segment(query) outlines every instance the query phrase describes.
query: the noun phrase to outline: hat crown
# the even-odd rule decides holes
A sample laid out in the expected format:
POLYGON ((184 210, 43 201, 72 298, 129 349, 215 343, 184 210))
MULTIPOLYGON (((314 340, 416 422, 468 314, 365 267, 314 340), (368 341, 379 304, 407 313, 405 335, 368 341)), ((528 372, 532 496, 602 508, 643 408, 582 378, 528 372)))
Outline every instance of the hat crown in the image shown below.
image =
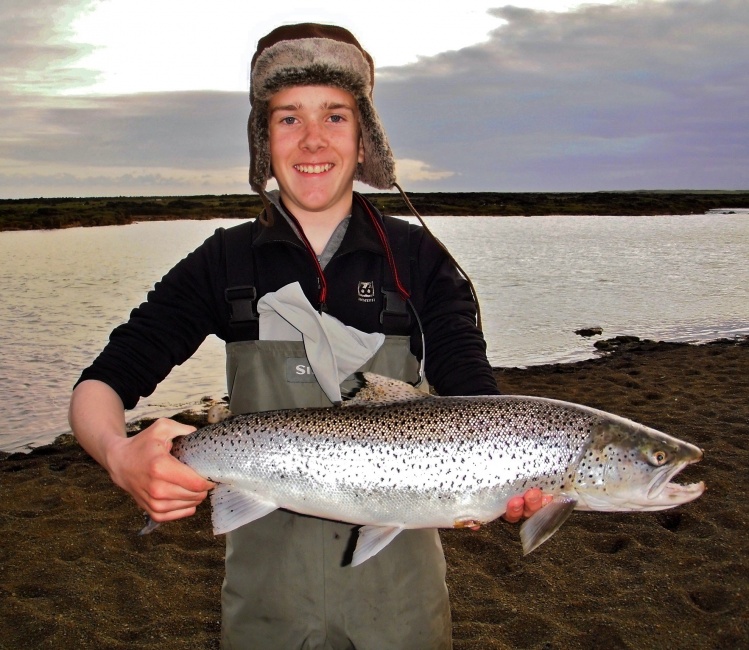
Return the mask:
POLYGON ((350 92, 356 97, 363 95, 371 96, 374 77, 374 68, 364 57, 361 49, 351 44, 330 39, 314 37, 274 43, 256 56, 251 75, 251 102, 268 99, 276 92, 286 87, 301 85, 329 85, 342 88, 350 92))
POLYGON ((256 51, 251 62, 251 69, 254 70, 257 60, 264 50, 282 41, 289 41, 314 38, 323 38, 350 44, 358 48, 368 62, 372 70, 372 84, 374 80, 374 65, 371 56, 363 49, 358 41, 351 32, 339 26, 314 23, 301 23, 297 24, 280 26, 259 40, 256 51))

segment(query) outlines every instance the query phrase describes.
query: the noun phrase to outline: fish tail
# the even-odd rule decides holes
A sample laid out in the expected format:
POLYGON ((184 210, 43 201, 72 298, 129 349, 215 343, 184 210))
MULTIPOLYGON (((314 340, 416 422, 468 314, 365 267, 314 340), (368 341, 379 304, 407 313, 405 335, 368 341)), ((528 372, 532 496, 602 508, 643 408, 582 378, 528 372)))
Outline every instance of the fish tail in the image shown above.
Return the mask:
POLYGON ((150 516, 147 516, 145 526, 139 531, 138 535, 140 536, 149 534, 161 525, 159 522, 155 522, 150 516))

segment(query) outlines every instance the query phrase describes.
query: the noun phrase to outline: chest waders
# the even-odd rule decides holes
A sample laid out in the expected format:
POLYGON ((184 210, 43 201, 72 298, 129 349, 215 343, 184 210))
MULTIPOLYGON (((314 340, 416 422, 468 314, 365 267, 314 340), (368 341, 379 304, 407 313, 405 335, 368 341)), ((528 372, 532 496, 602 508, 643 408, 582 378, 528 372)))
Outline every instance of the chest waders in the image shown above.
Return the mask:
MULTIPOLYGON (((452 648, 449 602, 445 579, 445 561, 437 530, 403 530, 388 547, 356 568, 349 565, 356 540, 356 526, 279 510, 226 535, 226 572, 222 590, 222 650, 440 650, 452 648)), ((328 406, 332 405, 310 372, 302 341, 245 340, 227 344, 227 378, 232 413, 290 408, 328 406)), ((410 351, 410 336, 386 334, 386 341, 363 369, 412 382, 417 380, 419 363, 410 351)), ((246 275, 235 285, 236 273, 230 274, 228 296, 253 298, 254 290, 246 275)), ((253 320, 252 310, 246 302, 231 305, 239 320, 253 320)), ((231 249, 227 237, 227 262, 231 272, 231 249)), ((248 248, 243 248, 245 261, 248 248)))

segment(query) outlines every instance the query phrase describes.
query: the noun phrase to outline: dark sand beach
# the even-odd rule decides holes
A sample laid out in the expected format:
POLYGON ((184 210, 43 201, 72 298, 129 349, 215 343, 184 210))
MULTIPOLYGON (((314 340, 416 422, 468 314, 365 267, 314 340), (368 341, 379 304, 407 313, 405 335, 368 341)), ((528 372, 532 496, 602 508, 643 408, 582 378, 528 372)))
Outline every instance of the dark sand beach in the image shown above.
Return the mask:
MULTIPOLYGON (((696 502, 660 513, 574 513, 557 535, 527 557, 522 557, 517 526, 497 521, 476 532, 460 529, 441 533, 448 561, 448 583, 452 594, 455 649, 673 649, 749 649, 749 339, 697 345, 638 342, 622 345, 605 357, 573 364, 496 370, 503 392, 553 397, 585 404, 623 415, 697 444, 705 450, 705 460, 683 472, 680 482, 705 481, 709 490, 696 502)), ((134 504, 72 440, 64 439, 26 455, 16 454, 0 458, 0 648, 155 649, 218 648, 220 592, 223 571, 223 539, 212 537, 207 506, 191 519, 166 525, 148 537, 135 535, 144 520, 134 504)))

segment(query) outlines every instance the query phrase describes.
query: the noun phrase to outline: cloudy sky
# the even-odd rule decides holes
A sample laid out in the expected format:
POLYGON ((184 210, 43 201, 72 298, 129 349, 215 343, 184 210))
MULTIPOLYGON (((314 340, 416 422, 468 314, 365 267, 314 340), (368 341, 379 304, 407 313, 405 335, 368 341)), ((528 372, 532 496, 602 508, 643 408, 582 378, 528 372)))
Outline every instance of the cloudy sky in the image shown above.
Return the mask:
POLYGON ((561 0, 519 0, 511 6, 477 0, 418 2, 380 0, 375 4, 304 2, 264 3, 245 0, 4 0, 0 8, 0 198, 75 196, 216 194, 248 192, 246 131, 248 63, 258 38, 278 24, 308 20, 341 24, 354 32, 379 66, 374 98, 397 156, 399 181, 411 191, 583 191, 643 189, 749 189, 749 0, 638 0, 577 3, 561 0))

